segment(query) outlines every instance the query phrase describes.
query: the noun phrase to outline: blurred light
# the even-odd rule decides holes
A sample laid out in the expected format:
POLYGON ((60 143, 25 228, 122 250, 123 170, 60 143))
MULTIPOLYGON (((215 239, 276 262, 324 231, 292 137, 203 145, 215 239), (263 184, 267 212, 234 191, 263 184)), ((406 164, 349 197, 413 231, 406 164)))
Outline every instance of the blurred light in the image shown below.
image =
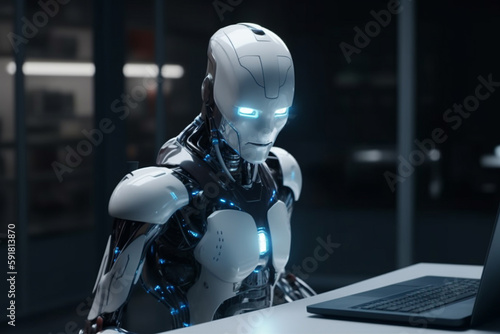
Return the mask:
POLYGON ((494 148, 494 152, 495 156, 500 157, 500 145, 499 145, 494 148))
POLYGON ((184 74, 184 68, 180 65, 172 64, 162 65, 162 70, 161 72, 163 77, 166 78, 176 79, 181 78, 184 74))
MULTIPOLYGON (((93 63, 81 63, 59 62, 38 62, 28 61, 23 64, 23 73, 28 76, 68 76, 89 77, 94 75, 95 71, 95 67, 93 63)), ((9 62, 6 67, 6 72, 12 75, 16 73, 16 64, 13 62, 9 62)))
POLYGON ((362 162, 376 162, 381 161, 383 156, 382 151, 374 149, 370 150, 366 150, 354 152, 353 157, 355 161, 362 162))
POLYGON ((429 152, 429 158, 433 161, 439 161, 441 157, 440 151, 436 149, 431 149, 429 152))
POLYGON ((14 75, 16 71, 16 64, 12 61, 7 64, 6 69, 7 73, 11 75, 14 75))
POLYGON ((480 163, 481 167, 488 168, 500 168, 500 156, 494 155, 485 155, 480 158, 480 163))
POLYGON ((500 168, 500 145, 497 145, 494 149, 494 154, 485 155, 481 156, 480 161, 481 168, 482 167, 487 168, 500 168))
POLYGON ((123 73, 125 77, 134 78, 153 78, 158 76, 158 68, 156 65, 152 64, 125 64, 123 68, 123 73))
POLYGON ((432 180, 429 184, 429 192, 432 199, 435 199, 439 198, 442 192, 442 182, 440 178, 439 178, 432 180))
MULTIPOLYGON (((95 73, 95 67, 93 63, 56 62, 40 62, 28 61, 23 64, 23 73, 28 76, 62 76, 85 77, 92 77, 95 73)), ((158 76, 158 67, 154 64, 133 64, 129 63, 124 65, 123 70, 124 76, 128 78, 153 78, 158 76)), ((162 66, 162 70, 161 73, 164 78, 175 79, 181 78, 184 74, 184 70, 182 66, 175 64, 167 64, 162 66)), ((11 61, 6 65, 6 72, 11 75, 14 75, 16 71, 16 64, 11 61)))

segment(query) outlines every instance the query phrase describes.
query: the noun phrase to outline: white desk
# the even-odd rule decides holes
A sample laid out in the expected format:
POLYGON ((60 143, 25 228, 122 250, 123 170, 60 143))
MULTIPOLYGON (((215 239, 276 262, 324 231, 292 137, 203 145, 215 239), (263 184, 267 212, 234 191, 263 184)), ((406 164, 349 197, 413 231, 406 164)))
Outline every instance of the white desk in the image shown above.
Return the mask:
MULTIPOLYGON (((299 301, 274 307, 193 326, 163 333, 187 334, 192 333, 215 334, 314 334, 333 333, 337 334, 358 333, 408 334, 417 333, 458 333, 454 331, 449 331, 416 327, 363 323, 359 322, 335 320, 312 315, 306 311, 306 306, 312 304, 383 286, 389 283, 393 283, 426 275, 448 276, 474 278, 479 278, 482 271, 482 266, 435 264, 421 263, 348 286, 299 301)), ((461 333, 500 333, 500 320, 486 324, 479 328, 458 332, 461 333)))

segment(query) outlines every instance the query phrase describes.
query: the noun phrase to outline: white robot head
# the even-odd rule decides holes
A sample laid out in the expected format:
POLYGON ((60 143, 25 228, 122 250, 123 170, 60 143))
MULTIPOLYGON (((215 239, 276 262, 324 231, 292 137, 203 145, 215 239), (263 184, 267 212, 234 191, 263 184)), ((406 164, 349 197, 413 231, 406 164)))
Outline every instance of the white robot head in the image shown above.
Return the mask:
POLYGON ((283 41, 274 33, 258 25, 247 23, 242 23, 221 28, 212 37, 209 43, 208 54, 209 59, 206 78, 202 86, 202 96, 205 102, 210 101, 215 105, 216 112, 214 116, 216 126, 226 143, 240 155, 246 161, 256 164, 264 162, 279 133, 286 123, 288 118, 288 110, 292 104, 294 93, 294 70, 291 55, 283 41))

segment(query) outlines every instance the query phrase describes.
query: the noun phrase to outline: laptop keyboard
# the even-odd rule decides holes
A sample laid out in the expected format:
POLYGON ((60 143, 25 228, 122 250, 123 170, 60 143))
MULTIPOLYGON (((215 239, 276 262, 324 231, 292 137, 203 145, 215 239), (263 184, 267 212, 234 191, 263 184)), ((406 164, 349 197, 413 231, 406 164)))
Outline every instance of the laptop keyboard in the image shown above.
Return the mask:
POLYGON ((389 311, 393 312, 414 313, 421 313, 475 296, 479 286, 479 280, 471 279, 455 279, 452 281, 446 282, 442 285, 438 286, 433 285, 427 286, 388 298, 384 298, 355 306, 354 308, 366 310, 389 311))

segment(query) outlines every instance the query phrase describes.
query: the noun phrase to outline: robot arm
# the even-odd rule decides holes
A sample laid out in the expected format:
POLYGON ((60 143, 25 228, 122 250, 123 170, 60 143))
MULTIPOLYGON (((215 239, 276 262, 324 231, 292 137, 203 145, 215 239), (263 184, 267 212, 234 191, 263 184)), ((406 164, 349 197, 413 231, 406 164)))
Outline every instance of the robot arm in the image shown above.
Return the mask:
POLYGON ((134 171, 125 176, 115 189, 111 197, 109 205, 109 214, 115 218, 112 234, 109 238, 94 289, 94 299, 92 307, 87 318, 87 325, 84 333, 90 333, 98 331, 103 327, 112 326, 115 331, 120 332, 119 325, 123 310, 130 296, 132 289, 136 284, 140 277, 147 247, 154 238, 158 236, 167 220, 179 209, 189 203, 189 195, 182 182, 177 179, 170 170, 164 167, 150 167, 134 171))
POLYGON ((276 181, 280 190, 280 198, 287 206, 290 216, 292 211, 294 201, 298 200, 300 196, 302 185, 302 176, 300 168, 295 158, 284 149, 277 147, 272 147, 270 153, 269 157, 266 162, 273 172, 276 181))
MULTIPOLYGON (((294 205, 292 204, 299 198, 302 186, 302 176, 300 168, 293 156, 283 149, 276 147, 272 147, 267 163, 272 171, 280 189, 280 198, 287 206, 290 216, 294 205)), ((286 272, 281 275, 276 284, 274 300, 274 305, 292 301, 309 297, 317 293, 310 287, 303 280, 289 272, 286 272)))
MULTIPOLYGON (((104 254, 93 292, 94 294, 94 301, 87 318, 87 326, 97 324, 96 327, 119 326, 120 321, 123 309, 127 302, 133 287, 139 279, 146 246, 153 237, 156 236, 161 228, 161 225, 157 225, 119 219, 115 219, 112 234, 109 238, 104 254)), ((90 332, 88 327, 86 332, 90 332)))

